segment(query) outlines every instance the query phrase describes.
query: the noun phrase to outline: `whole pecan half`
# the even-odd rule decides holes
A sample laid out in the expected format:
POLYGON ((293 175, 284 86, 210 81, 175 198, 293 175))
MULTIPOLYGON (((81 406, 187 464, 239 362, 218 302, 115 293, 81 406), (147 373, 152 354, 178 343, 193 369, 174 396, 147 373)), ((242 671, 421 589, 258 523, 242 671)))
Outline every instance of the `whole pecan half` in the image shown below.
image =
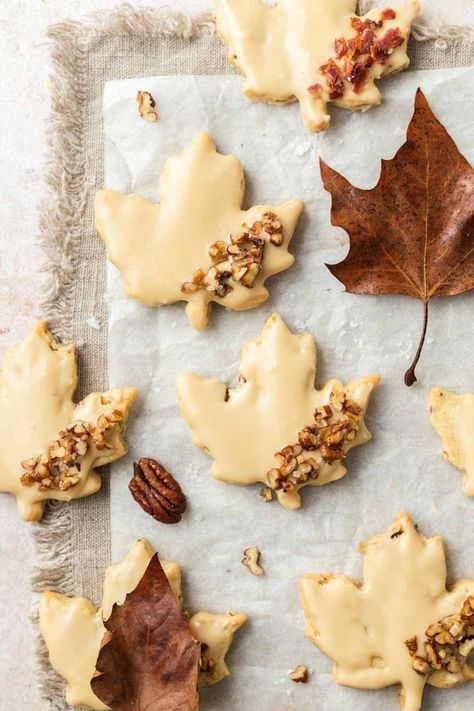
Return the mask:
POLYGON ((186 498, 179 484, 174 478, 162 465, 152 458, 141 458, 138 463, 134 463, 134 475, 129 484, 129 489, 133 497, 143 510, 158 521, 168 524, 173 523, 178 523, 181 519, 187 505, 186 498))

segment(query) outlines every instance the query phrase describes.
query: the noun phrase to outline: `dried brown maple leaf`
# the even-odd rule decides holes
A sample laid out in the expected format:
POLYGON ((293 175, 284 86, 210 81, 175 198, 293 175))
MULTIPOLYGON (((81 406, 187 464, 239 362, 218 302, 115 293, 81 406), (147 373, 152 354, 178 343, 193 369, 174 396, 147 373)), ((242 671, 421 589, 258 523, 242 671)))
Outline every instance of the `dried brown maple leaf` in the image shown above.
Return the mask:
POLYGON ((103 640, 96 666, 98 674, 91 681, 93 692, 102 702, 115 711, 195 711, 198 705, 197 686, 202 646, 191 635, 187 618, 180 610, 159 560, 156 554, 151 560, 140 582, 133 592, 128 594, 123 605, 114 605, 111 615, 104 623, 107 630, 103 640))
POLYGON ((320 160, 322 179, 325 187, 332 195, 331 223, 344 228, 350 236, 350 252, 341 263, 327 266, 332 274, 342 282, 349 293, 378 294, 399 294, 415 297, 423 303, 423 327, 421 339, 412 364, 405 375, 405 383, 410 386, 416 381, 415 370, 425 339, 428 317, 428 302, 432 297, 456 295, 474 288, 474 170, 460 152, 442 124, 434 116, 423 93, 418 89, 415 104, 415 111, 407 132, 407 140, 392 160, 383 160, 378 184, 371 190, 358 189, 320 160))

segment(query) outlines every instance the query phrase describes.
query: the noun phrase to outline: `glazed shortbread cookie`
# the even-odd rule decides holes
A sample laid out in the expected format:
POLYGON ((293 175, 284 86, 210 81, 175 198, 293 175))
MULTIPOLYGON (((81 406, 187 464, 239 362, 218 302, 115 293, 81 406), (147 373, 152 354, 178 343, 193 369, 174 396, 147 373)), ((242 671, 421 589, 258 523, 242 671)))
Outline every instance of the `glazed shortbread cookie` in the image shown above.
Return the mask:
POLYGON ((394 8, 374 9, 361 18, 355 15, 357 0, 278 0, 276 6, 270 6, 259 0, 216 0, 216 28, 229 47, 229 57, 246 76, 244 91, 247 96, 273 103, 299 101, 305 124, 310 130, 318 131, 327 127, 330 119, 327 109, 328 102, 353 110, 366 110, 382 100, 374 81, 382 76, 402 70, 408 66, 407 43, 412 23, 420 9, 418 0, 410 0, 394 8))
POLYGON ((470 497, 474 496, 474 394, 468 393, 459 396, 443 388, 435 388, 430 392, 429 407, 431 422, 441 438, 444 449, 443 455, 447 460, 464 473, 463 482, 463 492, 470 497))
POLYGON ((336 663, 332 674, 337 683, 355 688, 378 689, 395 684, 401 684, 400 703, 404 711, 420 711, 425 683, 442 688, 451 688, 474 678, 468 659, 474 648, 474 579, 460 581, 446 589, 446 567, 443 540, 438 536, 427 538, 419 534, 408 515, 402 512, 386 532, 373 538, 368 542, 364 565, 364 582, 360 587, 349 576, 315 573, 304 576, 301 586, 306 622, 306 635, 336 663))
POLYGON ((76 354, 74 345, 61 346, 48 331, 44 323, 38 322, 22 343, 6 352, 0 378, 0 491, 9 492, 16 496, 20 514, 25 521, 36 521, 41 518, 47 499, 70 500, 95 493, 101 486, 101 478, 93 469, 113 461, 127 452, 123 437, 129 409, 136 395, 135 389, 114 389, 104 393, 92 393, 76 405, 72 399, 77 383, 76 354))
POLYGON ((246 345, 242 354, 239 384, 235 389, 229 389, 222 381, 205 379, 193 374, 181 374, 177 380, 178 399, 181 410, 193 433, 194 442, 213 457, 212 476, 232 484, 264 483, 270 492, 275 491, 280 503, 291 510, 301 506, 299 490, 306 485, 320 486, 341 478, 347 473, 342 461, 350 449, 369 440, 371 436, 364 423, 364 416, 372 391, 379 381, 379 376, 370 376, 351 382, 345 386, 338 380, 331 380, 320 390, 315 390, 316 352, 314 340, 310 334, 298 335, 291 333, 280 317, 275 313, 267 321, 260 337, 246 345))
POLYGON ((137 195, 122 195, 109 190, 102 190, 97 193, 95 207, 97 228, 106 245, 109 259, 123 273, 126 294, 152 307, 186 300, 188 320, 197 329, 206 329, 212 301, 233 310, 248 310, 268 300, 268 292, 264 285, 267 278, 290 267, 294 260, 287 250, 303 206, 301 200, 292 200, 277 206, 261 205, 242 210, 245 184, 241 163, 236 157, 219 155, 209 135, 202 133, 178 155, 168 160, 160 182, 160 204, 151 203, 137 195))
MULTIPOLYGON (((101 644, 106 631, 103 622, 111 615, 114 604, 123 605, 127 594, 135 590, 154 554, 153 547, 145 540, 138 540, 133 544, 129 553, 122 563, 110 566, 105 573, 102 605, 98 610, 85 598, 70 598, 54 592, 42 593, 40 604, 40 629, 47 646, 52 667, 67 681, 66 699, 69 704, 100 710, 108 708, 93 693, 90 682, 94 674, 101 644)), ((189 628, 194 638, 205 645, 199 677, 199 685, 215 684, 230 673, 225 662, 225 656, 232 642, 234 634, 246 620, 246 615, 229 613, 217 615, 205 612, 198 612, 189 619, 189 628)), ((180 567, 176 564, 160 561, 178 605, 182 607, 181 578, 180 567)))

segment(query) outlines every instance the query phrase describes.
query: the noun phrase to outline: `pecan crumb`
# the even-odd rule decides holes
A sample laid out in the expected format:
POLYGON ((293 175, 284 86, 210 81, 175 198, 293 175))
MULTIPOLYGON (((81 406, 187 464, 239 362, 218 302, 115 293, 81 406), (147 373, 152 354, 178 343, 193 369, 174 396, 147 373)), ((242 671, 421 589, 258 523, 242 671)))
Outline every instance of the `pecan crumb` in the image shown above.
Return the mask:
POLYGON ((266 503, 272 501, 273 495, 272 489, 269 487, 262 487, 260 491, 260 495, 266 503))
POLYGON ((250 547, 244 550, 244 557, 242 560, 243 565, 245 565, 254 576, 260 576, 264 573, 263 569, 259 564, 260 557, 261 553, 257 547, 250 547))
POLYGON ((416 635, 404 642, 413 661, 412 665, 413 669, 420 674, 428 674, 434 671, 444 670, 452 674, 459 674, 467 663, 467 659, 474 651, 474 596, 469 596, 465 600, 459 613, 445 617, 438 622, 431 625, 425 630, 425 639, 423 644, 425 657, 418 653, 418 641, 416 635))
POLYGON ((297 665, 295 669, 289 674, 289 678, 293 681, 297 683, 307 683, 308 679, 308 668, 304 665, 297 665))
POLYGON ((156 103, 153 97, 150 92, 144 91, 138 91, 136 99, 140 116, 145 120, 152 122, 156 122, 158 119, 158 114, 156 110, 156 103))

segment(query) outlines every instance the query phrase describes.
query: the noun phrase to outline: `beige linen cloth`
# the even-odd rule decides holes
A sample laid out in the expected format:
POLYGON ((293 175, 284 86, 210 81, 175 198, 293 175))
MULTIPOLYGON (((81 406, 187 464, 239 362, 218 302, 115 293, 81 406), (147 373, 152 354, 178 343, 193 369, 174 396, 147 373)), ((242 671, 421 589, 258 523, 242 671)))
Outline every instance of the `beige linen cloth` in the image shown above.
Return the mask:
MULTIPOLYGON (((216 35, 211 16, 192 18, 164 9, 136 10, 127 3, 113 12, 97 13, 87 22, 66 22, 50 28, 54 69, 51 83, 52 103, 49 138, 50 159, 47 177, 48 194, 41 215, 41 239, 48 257, 49 289, 43 314, 62 341, 80 346, 80 374, 79 399, 91 391, 107 389, 107 329, 105 252, 94 228, 93 209, 94 194, 103 184, 102 95, 105 81, 159 75, 221 75, 235 72, 227 59, 227 51, 216 35), (94 316, 102 326, 97 330, 86 323, 94 316)), ((55 589, 68 595, 80 595, 97 602, 101 595, 104 568, 110 563, 110 521, 108 472, 104 472, 102 490, 96 495, 67 504, 51 503, 42 522, 33 527, 38 553, 38 563, 33 582, 35 590, 55 589)), ((410 42, 411 67, 417 69, 464 66, 474 64, 474 30, 469 28, 449 27, 431 28, 419 23, 410 42)), ((39 674, 46 708, 65 711, 64 684, 50 667, 44 647, 39 640, 39 674)), ((371 3, 365 1, 360 9, 364 12, 371 3)))

